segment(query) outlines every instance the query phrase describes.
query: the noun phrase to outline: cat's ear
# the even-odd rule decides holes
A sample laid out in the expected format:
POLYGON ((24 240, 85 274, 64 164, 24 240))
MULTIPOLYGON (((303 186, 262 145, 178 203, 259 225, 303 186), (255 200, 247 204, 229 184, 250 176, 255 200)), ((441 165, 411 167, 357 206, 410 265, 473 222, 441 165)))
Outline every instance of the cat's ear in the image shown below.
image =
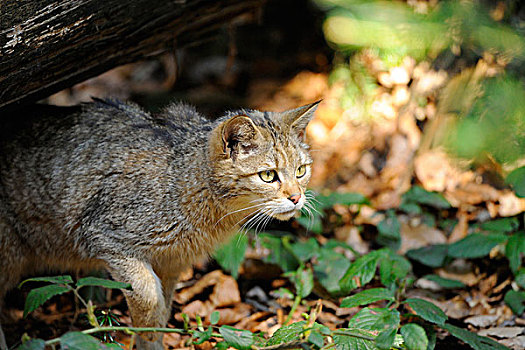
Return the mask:
POLYGON ((311 121, 318 106, 321 101, 318 101, 311 104, 306 105, 295 109, 282 112, 282 120, 284 124, 290 126, 290 133, 296 136, 302 141, 305 139, 305 130, 307 125, 311 121))
POLYGON ((244 115, 237 115, 225 121, 222 126, 222 140, 223 152, 230 157, 234 158, 239 155, 246 155, 256 150, 258 146, 258 141, 261 135, 257 127, 250 118, 244 115))

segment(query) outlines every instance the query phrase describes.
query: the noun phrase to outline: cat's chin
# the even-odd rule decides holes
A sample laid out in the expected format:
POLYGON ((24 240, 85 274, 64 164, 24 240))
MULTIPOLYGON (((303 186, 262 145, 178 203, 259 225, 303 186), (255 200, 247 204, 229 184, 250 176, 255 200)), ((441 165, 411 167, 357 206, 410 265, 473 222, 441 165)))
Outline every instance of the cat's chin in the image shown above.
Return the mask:
POLYGON ((273 214, 272 217, 278 220, 283 221, 287 221, 294 217, 297 212, 296 210, 291 210, 291 211, 280 213, 273 214))

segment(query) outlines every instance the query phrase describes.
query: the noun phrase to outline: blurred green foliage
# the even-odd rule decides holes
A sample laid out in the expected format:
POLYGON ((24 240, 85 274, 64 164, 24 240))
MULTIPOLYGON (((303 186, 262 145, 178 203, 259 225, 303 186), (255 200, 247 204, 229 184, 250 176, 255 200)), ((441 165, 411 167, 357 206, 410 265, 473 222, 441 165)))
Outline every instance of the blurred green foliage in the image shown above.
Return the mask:
POLYGON ((434 6, 427 2, 412 2, 410 7, 405 1, 341 0, 313 0, 327 14, 323 27, 326 40, 336 51, 336 67, 330 77, 331 82, 344 82, 344 92, 341 98, 341 106, 346 110, 354 110, 366 115, 377 85, 376 79, 364 68, 360 54, 364 49, 379 59, 384 70, 400 65, 406 56, 411 56, 419 62, 427 61, 436 69, 446 69, 450 82, 458 72, 462 73, 475 66, 482 57, 490 57, 500 62, 501 71, 494 77, 484 74, 475 81, 464 79, 448 98, 452 101, 442 113, 453 114, 456 118, 455 122, 449 123, 444 144, 454 153, 464 158, 480 160, 489 156, 501 163, 514 162, 525 156, 525 91, 523 75, 525 64, 525 23, 515 14, 517 1, 486 3, 478 1, 437 1, 434 6))

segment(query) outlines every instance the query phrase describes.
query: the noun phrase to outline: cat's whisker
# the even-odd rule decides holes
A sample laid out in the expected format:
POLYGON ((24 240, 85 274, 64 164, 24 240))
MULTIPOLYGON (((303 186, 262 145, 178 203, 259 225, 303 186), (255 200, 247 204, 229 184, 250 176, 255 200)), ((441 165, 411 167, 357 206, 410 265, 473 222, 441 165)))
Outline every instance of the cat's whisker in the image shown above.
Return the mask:
POLYGON ((261 231, 264 230, 264 229, 273 218, 274 211, 273 211, 268 215, 267 216, 267 217, 265 221, 263 223, 261 227, 261 231))
POLYGON ((249 229, 250 224, 251 226, 251 222, 253 222, 257 221, 259 216, 263 215, 263 213, 266 208, 267 207, 263 207, 258 209, 254 212, 246 216, 238 222, 237 221, 236 225, 241 221, 253 215, 253 217, 252 217, 243 224, 240 229, 241 231, 244 230, 245 230, 246 233, 249 229))
POLYGON ((265 203, 262 203, 258 204, 250 206, 240 209, 234 211, 226 214, 221 217, 215 224, 215 226, 226 217, 230 215, 235 214, 235 213, 250 209, 255 208, 260 206, 265 205, 265 203))
POLYGON ((272 218, 272 216, 275 212, 275 209, 272 209, 271 207, 265 212, 265 216, 262 216, 261 220, 259 220, 259 222, 255 228, 255 233, 256 235, 264 229, 264 228, 267 224, 272 218), (260 231, 259 229, 260 227, 260 231))

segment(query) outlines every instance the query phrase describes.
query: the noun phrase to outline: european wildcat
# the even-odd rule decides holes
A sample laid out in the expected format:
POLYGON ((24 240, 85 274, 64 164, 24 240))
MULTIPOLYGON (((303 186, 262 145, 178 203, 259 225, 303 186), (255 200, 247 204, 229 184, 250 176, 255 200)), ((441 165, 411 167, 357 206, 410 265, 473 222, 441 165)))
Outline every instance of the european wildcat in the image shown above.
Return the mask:
MULTIPOLYGON (((246 222, 257 223, 269 216, 281 220, 289 219, 306 204, 305 188, 309 180, 311 159, 304 138, 305 129, 316 108, 317 103, 280 113, 249 110, 231 113, 215 121, 207 120, 190 107, 179 104, 172 105, 159 115, 151 115, 135 106, 112 101, 96 101, 79 107, 67 108, 35 106, 19 113, 24 117, 11 116, 0 118, 0 299, 24 274, 41 272, 46 269, 106 268, 116 280, 131 283, 133 291, 125 291, 134 326, 165 326, 169 315, 174 287, 179 272, 213 249, 246 222)), ((160 335, 145 334, 136 340, 139 349, 162 349, 160 335)), ((0 349, 7 347, 0 339, 0 349)))

